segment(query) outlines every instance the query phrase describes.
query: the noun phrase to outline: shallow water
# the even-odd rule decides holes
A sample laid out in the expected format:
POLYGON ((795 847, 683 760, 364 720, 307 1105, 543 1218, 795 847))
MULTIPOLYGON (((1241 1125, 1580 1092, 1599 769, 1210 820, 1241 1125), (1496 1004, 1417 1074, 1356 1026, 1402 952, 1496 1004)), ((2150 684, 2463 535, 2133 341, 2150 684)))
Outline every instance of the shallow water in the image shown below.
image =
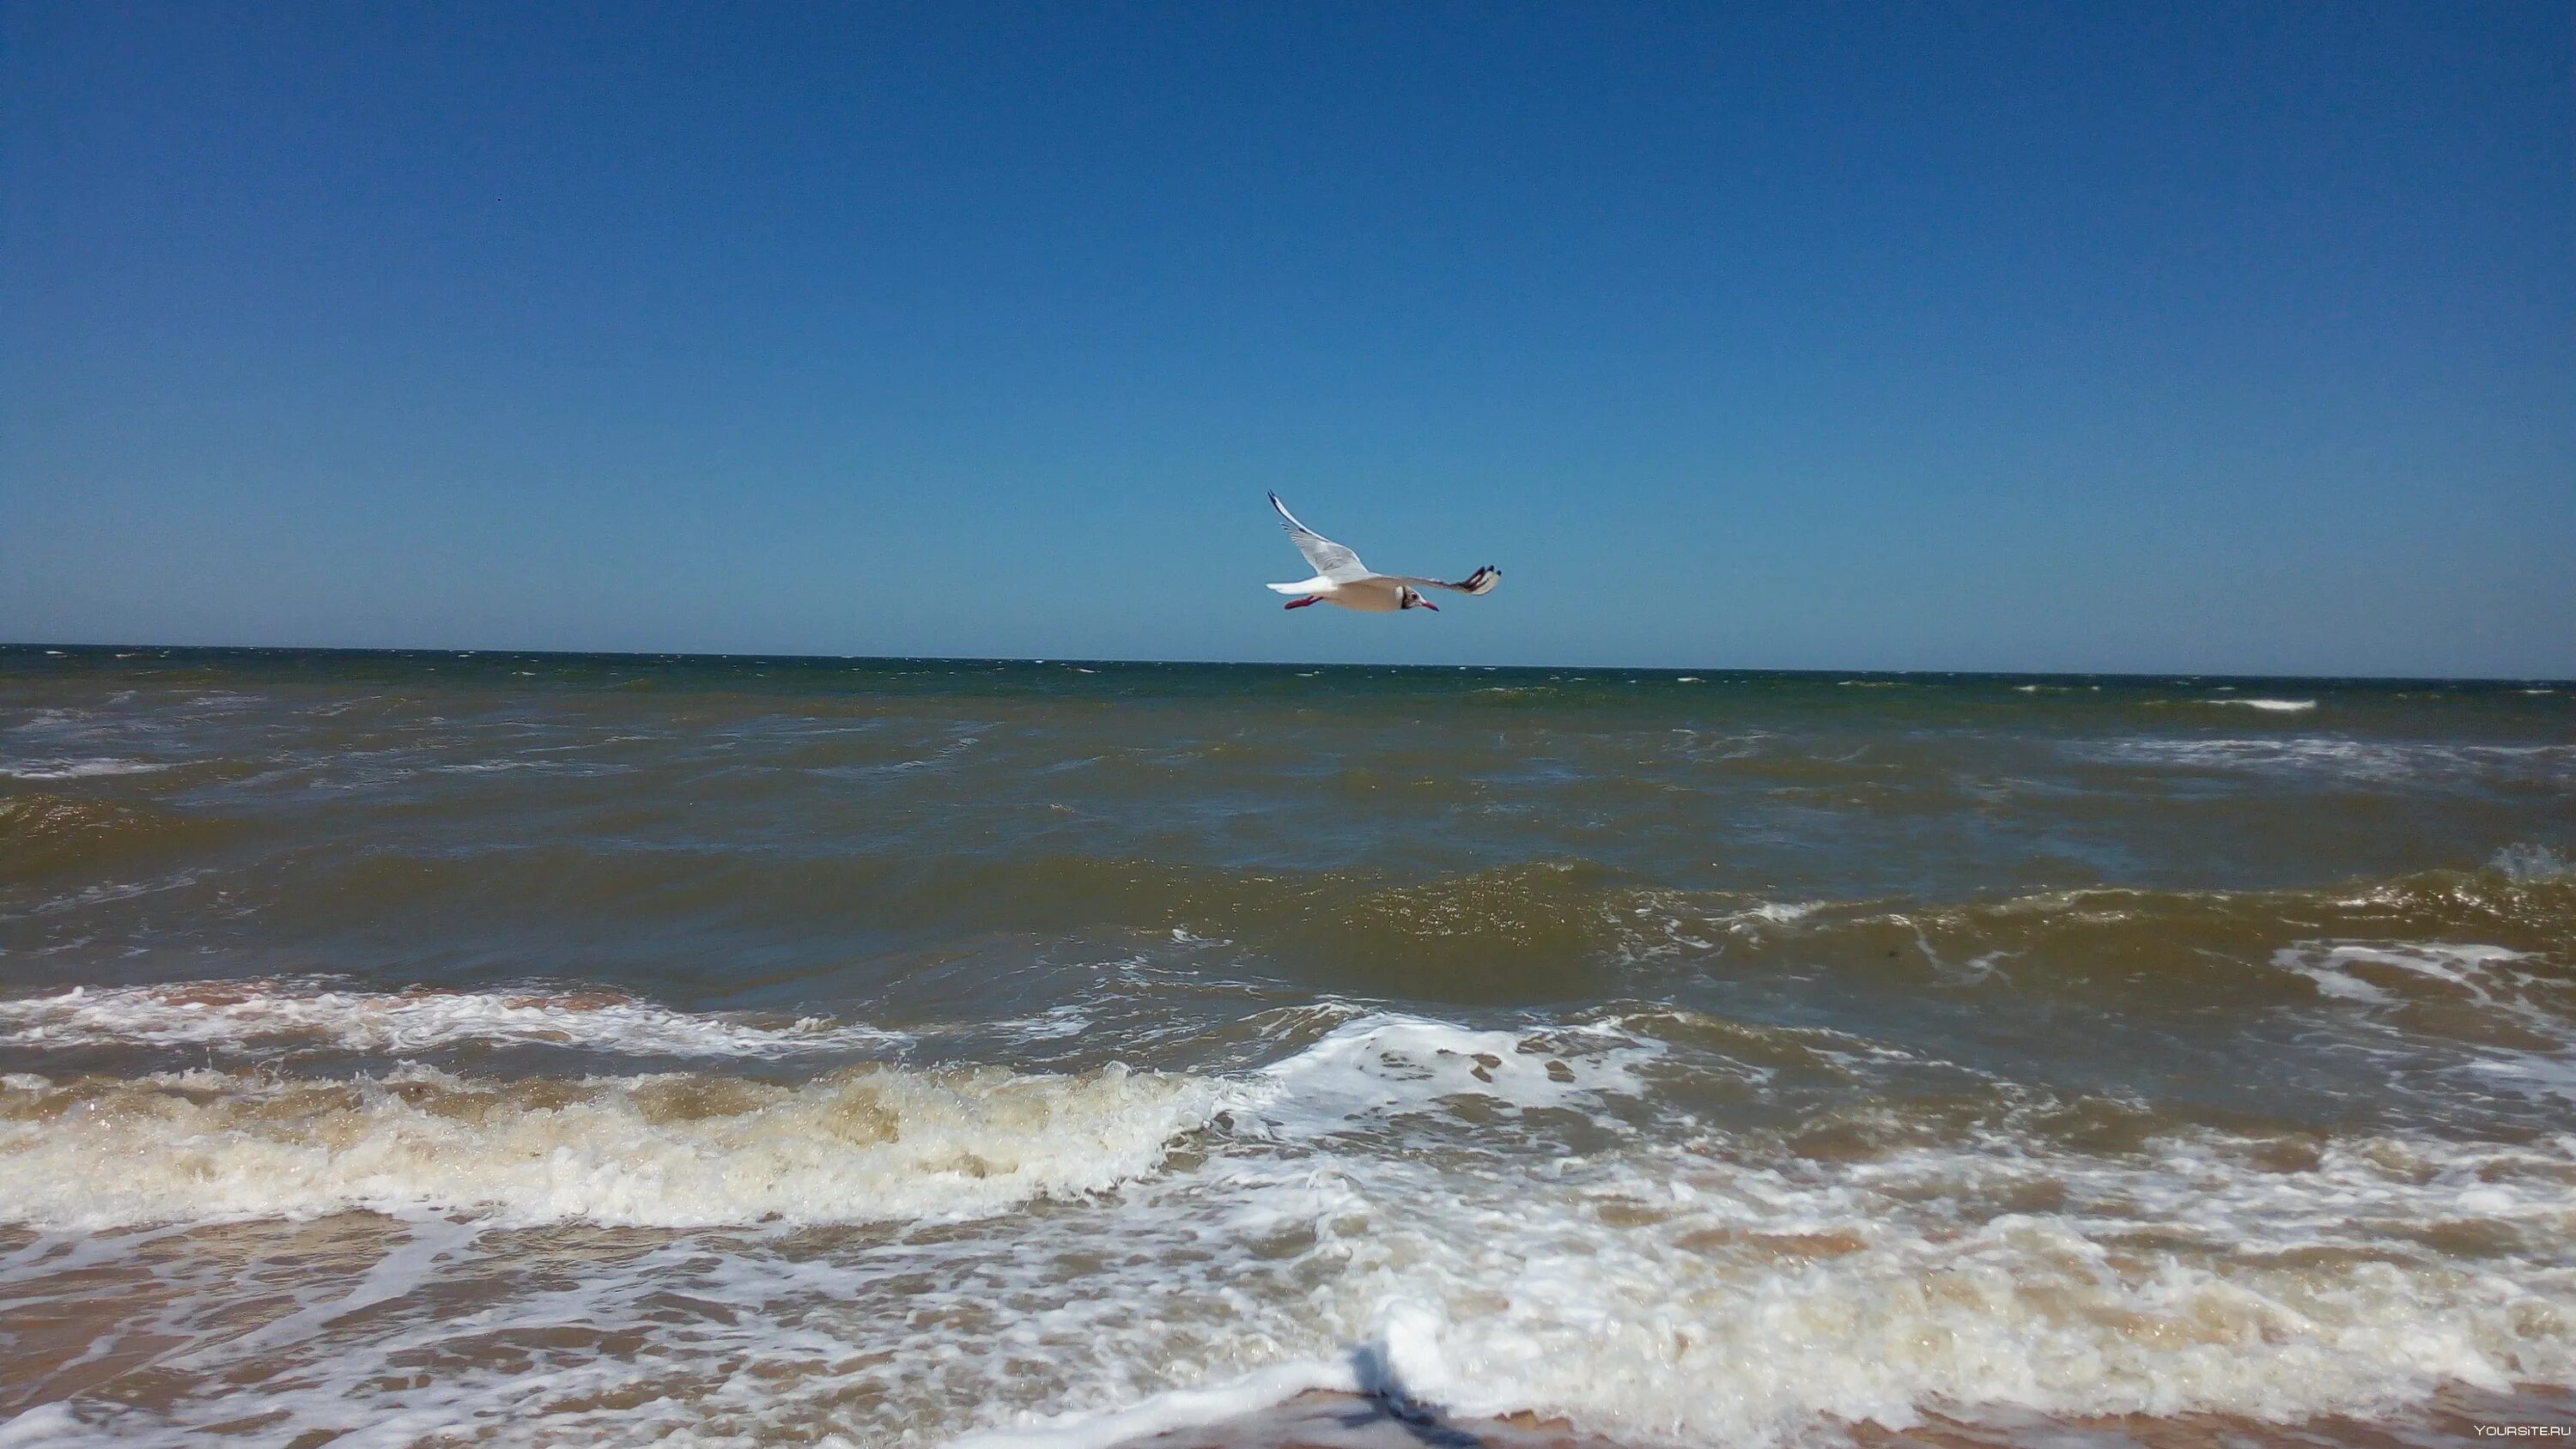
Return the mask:
POLYGON ((929 1444, 1032 1432, 1066 1445, 1215 1422, 1310 1391, 1363 1392, 1458 1425, 1516 1415, 1631 1444, 1845 1442, 1861 1431, 2061 1443, 2095 1425, 2364 1425, 2419 1437, 2476 1414, 2565 1416, 2576 1348, 2576 688, 2477 684, 16 649, 0 651, 0 1398, 0 1443, 929 1444))

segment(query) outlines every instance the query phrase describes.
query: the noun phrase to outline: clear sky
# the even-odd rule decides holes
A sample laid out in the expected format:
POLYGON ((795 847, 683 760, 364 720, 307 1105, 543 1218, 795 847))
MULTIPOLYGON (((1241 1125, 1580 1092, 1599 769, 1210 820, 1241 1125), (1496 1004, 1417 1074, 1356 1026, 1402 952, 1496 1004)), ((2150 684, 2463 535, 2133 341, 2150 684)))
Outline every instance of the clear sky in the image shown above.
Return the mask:
POLYGON ((0 640, 1834 667, 2576 675, 2576 23, 2567 4, 1254 5, 12 4, 0 6, 0 640), (1260 583, 1303 576, 1262 500, 1269 489, 1383 570, 1451 575, 1499 563, 1501 590, 1427 616, 1284 610, 1260 583))

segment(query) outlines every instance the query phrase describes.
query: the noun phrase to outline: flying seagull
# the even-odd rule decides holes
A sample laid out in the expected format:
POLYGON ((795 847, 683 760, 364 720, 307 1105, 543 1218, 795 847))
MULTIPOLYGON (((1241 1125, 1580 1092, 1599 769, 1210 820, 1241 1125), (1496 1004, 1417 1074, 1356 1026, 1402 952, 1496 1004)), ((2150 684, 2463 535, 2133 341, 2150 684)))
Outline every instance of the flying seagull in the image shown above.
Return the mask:
POLYGON ((1294 518, 1274 492, 1268 498, 1279 514, 1292 541, 1316 571, 1316 577, 1299 583, 1270 583, 1268 589, 1295 597, 1285 607, 1292 610, 1323 602, 1362 612, 1391 612, 1419 608, 1439 611, 1418 590, 1433 587, 1477 596, 1490 592, 1499 580, 1500 570, 1488 564, 1460 583, 1418 577, 1381 575, 1370 571, 1350 548, 1322 537, 1294 518))

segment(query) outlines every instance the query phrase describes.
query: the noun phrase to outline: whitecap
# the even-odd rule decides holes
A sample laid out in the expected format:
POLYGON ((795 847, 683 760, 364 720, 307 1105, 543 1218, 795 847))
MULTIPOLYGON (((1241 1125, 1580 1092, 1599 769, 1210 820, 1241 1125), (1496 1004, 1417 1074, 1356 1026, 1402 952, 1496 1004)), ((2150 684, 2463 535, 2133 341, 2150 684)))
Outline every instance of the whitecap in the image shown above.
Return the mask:
POLYGON ((314 1217, 348 1211, 461 1213, 508 1225, 563 1222, 672 1227, 777 1222, 828 1224, 982 1217, 1039 1197, 1097 1193, 1157 1167, 1173 1139, 1245 1100, 1246 1088, 1216 1080, 1110 1068, 1078 1076, 1020 1075, 992 1068, 939 1072, 862 1067, 793 1086, 690 1074, 501 1082, 412 1067, 352 1081, 302 1081, 201 1070, 125 1081, 84 1080, 0 1087, 0 1221, 85 1231, 136 1224, 314 1217))
POLYGON ((2499 849, 2490 861, 2489 868, 2518 883, 2540 883, 2563 879, 2576 872, 2576 863, 2545 846, 2531 843, 2516 843, 2499 849))
MULTIPOLYGON (((1244 1079, 981 1076, 879 1073, 865 1111, 833 1106, 855 1078, 770 1088, 744 1110, 678 1111, 668 1098, 736 1090, 708 1078, 614 1078, 516 1088, 413 1072, 372 1082, 284 1087, 233 1114, 253 1144, 287 1136, 298 1111, 353 1153, 411 1132, 432 1152, 449 1131, 476 1144, 469 1184, 551 1170, 594 1202, 618 1181, 804 1220, 781 1167, 827 1204, 930 1202, 923 1230, 870 1235, 729 1230, 670 1236, 487 1233, 486 1254, 424 1294, 333 1317, 309 1240, 281 1241, 244 1295, 294 1291, 299 1326, 236 1351, 240 1313, 203 1310, 189 1360, 144 1407, 88 1398, 45 1430, 173 1446, 237 1418, 253 1368, 268 1440, 402 1422, 461 1427, 494 1443, 788 1441, 1089 1449, 1230 1418, 1321 1388, 1465 1418, 1523 1412, 1619 1442, 1781 1446, 1841 1437, 1860 1419, 1901 1431, 1925 1417, 2223 1413, 2276 1422, 2419 1403, 2447 1385, 2576 1384, 2576 1268, 2565 1201, 2576 1137, 2507 1144, 2374 1135, 2287 1141, 2188 1127, 2092 1153, 2046 1123, 2072 1104, 2030 1091, 1971 1127, 1935 1125, 1857 1157, 1806 1155, 1768 1131, 1723 1132, 1656 1117, 1638 1073, 1665 1068, 1651 1036, 1555 1023, 1496 1030, 1384 1013, 1356 1018, 1244 1079), (2508 1262, 2470 1263, 2431 1245, 2466 1230, 2528 1244, 2508 1262), (1552 1141, 1515 1134, 1551 1106, 1614 1107, 1552 1141), (925 1155, 901 1160, 860 1137, 884 1109, 925 1155), (1282 1122, 1306 1111, 1317 1131, 1227 1131, 1222 1118, 1282 1122), (1043 1208, 977 1218, 1013 1191, 1043 1208), (1153 1134, 1177 1123, 1187 1158, 1153 1134)), ((244 1274, 241 1237, 45 1240, 91 1286, 97 1254, 176 1264, 221 1288, 244 1274)), ((199 1152, 221 1134, 182 1135, 186 1114, 261 1088, 192 1073, 149 1112, 97 1113, 199 1152)), ((461 1237, 446 1223, 386 1223, 390 1286, 461 1237)), ((174 1361, 157 1292, 132 1311, 128 1339, 174 1361)), ((47 1270, 22 1254, 0 1263, 13 1284, 47 1270)))
POLYGON ((1019 1412, 959 1442, 974 1449, 1088 1449, 1246 1414, 1311 1389, 1359 1390, 1436 1415, 1557 1418, 1616 1442, 1794 1445, 1840 1420, 1906 1429, 1931 1409, 1972 1420, 1991 1410, 2078 1417, 2215 1412, 2282 1422, 2326 1412, 2367 1413, 2426 1398, 2446 1383, 2576 1382, 2576 1355, 2553 1329, 2576 1305, 2576 1270, 2555 1258, 2518 1267, 2511 1280, 2463 1273, 2416 1244, 2442 1225, 2493 1223, 2563 1245, 2568 1143, 2521 1148, 2373 1138, 2326 1144, 2306 1169, 2285 1174, 2240 1136, 2185 1132, 2118 1155, 2086 1156, 2005 1129, 1848 1163, 1771 1156, 1727 1137, 1524 1163, 1339 1154, 1303 1173, 1232 1177, 1230 1221, 1252 1238, 1286 1223, 1343 1223, 1315 1245, 1305 1273, 1244 1255, 1223 1298, 1200 1304, 1139 1279, 1192 1354, 1232 1366, 1156 1392, 1087 1389, 1075 1408, 1019 1412))
POLYGON ((31 781, 51 781, 151 773, 173 768, 170 763, 113 758, 30 760, 0 764, 0 774, 31 781))
POLYGON ((241 1053, 271 1051, 284 1044, 369 1054, 423 1052, 468 1043, 560 1046, 600 1052, 681 1057, 779 1058, 822 1053, 884 1050, 910 1040, 901 1033, 814 1017, 769 1023, 738 1014, 688 1013, 611 992, 549 990, 538 986, 512 991, 417 990, 401 992, 349 990, 312 978, 232 982, 199 982, 116 988, 73 988, 60 994, 0 1000, 0 1041, 17 1048, 52 1049, 107 1046, 173 1046, 241 1053))
POLYGON ((2317 700, 2295 700, 2267 698, 2224 699, 2207 699, 2200 702, 2208 704, 2240 706, 2264 711, 2285 713, 2310 711, 2317 707, 2317 700))
POLYGON ((2442 984, 2471 999, 2521 1015, 2530 1011, 2510 994, 2510 985, 2497 977, 2494 967, 2528 959, 2528 953, 2490 945, 2434 942, 2368 943, 2305 942, 2275 951, 2273 961, 2278 966, 2315 981, 2327 995, 2382 1003, 2402 999, 2402 989, 2391 983, 2409 975, 2442 984), (2365 979, 2373 974, 2387 979, 2392 972, 2402 974, 2381 984, 2365 979))
POLYGON ((1469 1096, 1510 1113, 1583 1104, 1603 1093, 1635 1093, 1634 1069, 1661 1053, 1661 1046, 1602 1026, 1543 1033, 1469 1029, 1435 1019, 1381 1012, 1344 1023, 1302 1051, 1266 1069, 1261 1076, 1278 1091, 1260 1108, 1263 1119, 1275 1127, 1304 1134, 1440 1111, 1447 1100, 1469 1096))

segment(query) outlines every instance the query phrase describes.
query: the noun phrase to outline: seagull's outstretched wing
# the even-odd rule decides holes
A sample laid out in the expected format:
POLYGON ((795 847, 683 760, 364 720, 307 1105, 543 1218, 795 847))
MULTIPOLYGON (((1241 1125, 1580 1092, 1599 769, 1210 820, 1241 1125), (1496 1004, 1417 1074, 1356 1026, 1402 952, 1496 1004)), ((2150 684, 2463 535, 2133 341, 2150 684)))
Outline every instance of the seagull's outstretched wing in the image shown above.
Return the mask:
POLYGON ((1408 585, 1449 590, 1472 595, 1481 595, 1491 592, 1497 585, 1501 570, 1489 564, 1479 569, 1466 580, 1454 582, 1407 576, 1389 576, 1395 582, 1408 585))
POLYGON ((1324 538, 1305 526, 1291 515, 1274 491, 1268 498, 1284 521, 1287 532, 1296 546, 1321 577, 1339 582, 1346 582, 1371 576, 1352 549, 1324 538))

